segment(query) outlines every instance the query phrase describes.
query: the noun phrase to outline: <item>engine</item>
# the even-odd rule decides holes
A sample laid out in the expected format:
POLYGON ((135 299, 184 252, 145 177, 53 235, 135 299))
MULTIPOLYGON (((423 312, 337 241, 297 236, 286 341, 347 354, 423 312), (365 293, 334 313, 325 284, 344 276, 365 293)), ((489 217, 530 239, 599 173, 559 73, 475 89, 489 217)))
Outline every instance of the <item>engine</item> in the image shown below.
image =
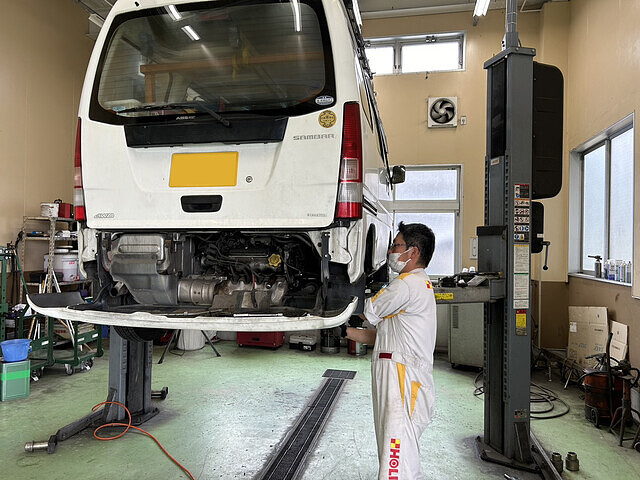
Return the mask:
POLYGON ((287 306, 310 308, 316 303, 320 285, 320 257, 309 238, 303 234, 264 234, 233 232, 214 233, 144 234, 102 234, 101 249, 101 265, 113 281, 112 294, 124 302, 129 301, 144 305, 200 305, 219 312, 271 312, 287 306))

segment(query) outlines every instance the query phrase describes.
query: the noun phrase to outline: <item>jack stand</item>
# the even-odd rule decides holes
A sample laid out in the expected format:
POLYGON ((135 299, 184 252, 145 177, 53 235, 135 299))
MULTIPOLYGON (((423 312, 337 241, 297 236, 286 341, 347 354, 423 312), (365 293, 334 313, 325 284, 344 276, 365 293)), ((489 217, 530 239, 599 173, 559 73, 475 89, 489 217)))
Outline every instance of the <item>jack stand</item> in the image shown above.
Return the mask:
MULTIPOLYGON (((173 330, 171 334, 168 342, 165 348, 161 357, 158 362, 158 364, 162 364, 166 355, 169 351, 175 338, 176 346, 180 336, 183 332, 180 330, 173 330)), ((217 350, 205 332, 201 330, 202 335, 205 337, 206 343, 208 343, 213 350, 217 357, 221 357, 221 354, 217 350)))
MULTIPOLYGON (((115 329, 110 328, 109 388, 107 402, 117 402, 126 406, 131 413, 131 425, 140 425, 159 413, 158 408, 152 407, 151 402, 152 397, 164 399, 168 393, 167 386, 157 392, 151 392, 151 372, 153 345, 151 341, 139 342, 132 342, 123 339, 116 334, 115 329)), ((107 403, 104 407, 60 429, 46 441, 40 442, 28 442, 25 446, 25 450, 29 452, 44 450, 51 454, 55 452, 57 444, 88 428, 94 428, 107 423, 123 421, 126 417, 126 412, 122 409, 107 403)))

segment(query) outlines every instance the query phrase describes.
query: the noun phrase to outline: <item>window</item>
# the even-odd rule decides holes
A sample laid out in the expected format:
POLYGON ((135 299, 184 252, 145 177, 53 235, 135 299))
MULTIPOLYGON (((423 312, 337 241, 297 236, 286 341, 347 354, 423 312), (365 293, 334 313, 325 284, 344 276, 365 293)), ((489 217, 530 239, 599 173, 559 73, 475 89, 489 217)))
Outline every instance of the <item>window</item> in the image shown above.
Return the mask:
POLYGON ((396 73, 409 73, 464 70, 464 32, 459 32, 426 35, 391 37, 366 40, 366 52, 372 72, 376 75, 384 75, 396 73))
POLYGON ((428 274, 434 276, 442 276, 451 275, 460 269, 460 186, 460 166, 421 166, 419 167, 407 167, 405 183, 394 185, 394 222, 397 226, 401 220, 406 223, 423 223, 432 229, 436 238, 436 244, 434 254, 430 264, 427 269, 428 274))
MULTIPOLYGON (((632 260, 633 236, 633 186, 634 157, 633 148, 634 130, 632 124, 628 123, 623 127, 599 136, 594 143, 578 153, 581 169, 581 236, 582 242, 580 271, 589 274, 595 274, 595 259, 590 257, 598 255, 606 261, 611 259, 626 264, 632 260)), ((624 277, 619 281, 626 281, 624 277)))

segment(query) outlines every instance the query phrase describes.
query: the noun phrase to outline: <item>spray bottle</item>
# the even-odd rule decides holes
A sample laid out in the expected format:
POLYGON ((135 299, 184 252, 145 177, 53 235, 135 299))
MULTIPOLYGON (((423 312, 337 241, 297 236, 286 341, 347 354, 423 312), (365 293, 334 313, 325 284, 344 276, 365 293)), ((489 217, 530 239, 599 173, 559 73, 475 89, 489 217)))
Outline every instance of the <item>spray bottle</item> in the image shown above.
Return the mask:
POLYGON ((595 260, 594 267, 595 273, 595 277, 598 278, 602 278, 602 262, 601 264, 602 257, 598 255, 592 255, 588 257, 590 258, 594 258, 595 260))

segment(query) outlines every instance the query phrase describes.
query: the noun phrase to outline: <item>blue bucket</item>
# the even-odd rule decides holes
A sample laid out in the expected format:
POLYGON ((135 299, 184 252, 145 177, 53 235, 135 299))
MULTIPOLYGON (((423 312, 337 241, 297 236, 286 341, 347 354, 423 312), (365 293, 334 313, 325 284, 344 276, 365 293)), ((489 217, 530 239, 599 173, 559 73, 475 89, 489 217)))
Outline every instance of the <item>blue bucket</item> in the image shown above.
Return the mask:
POLYGON ((15 362, 27 359, 28 354, 31 350, 31 339, 13 339, 0 342, 0 346, 5 362, 15 362))

